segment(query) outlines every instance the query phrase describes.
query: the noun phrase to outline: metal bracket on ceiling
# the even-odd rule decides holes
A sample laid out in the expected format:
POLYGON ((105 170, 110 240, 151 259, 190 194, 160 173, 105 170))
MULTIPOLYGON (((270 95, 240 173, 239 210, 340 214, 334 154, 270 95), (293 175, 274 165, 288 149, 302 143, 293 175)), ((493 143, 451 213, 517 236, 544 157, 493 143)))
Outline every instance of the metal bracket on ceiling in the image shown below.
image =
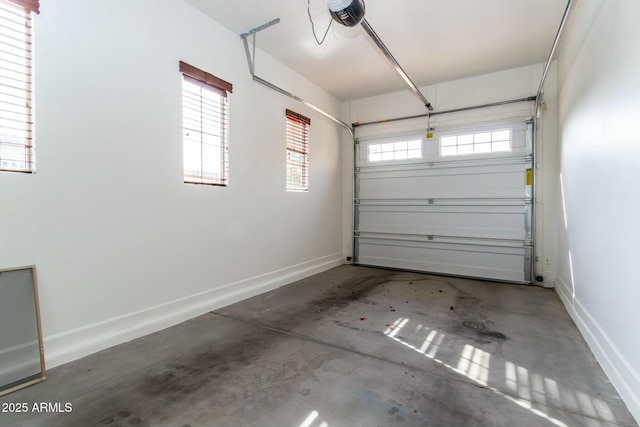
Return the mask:
POLYGON ((320 108, 292 94, 276 85, 261 78, 255 74, 255 51, 256 47, 255 38, 255 34, 280 22, 280 17, 263 24, 239 35, 243 41, 250 73, 254 81, 270 89, 288 97, 310 108, 343 127, 351 134, 352 138, 355 138, 353 127, 320 108), (252 38, 252 49, 250 49, 248 39, 250 35, 252 38))
POLYGON ((255 35, 256 33, 279 23, 281 18, 276 18, 264 24, 259 26, 252 29, 247 32, 240 34, 240 36, 243 40, 246 55, 249 68, 251 75, 255 75, 255 35), (252 35, 252 41, 253 51, 251 54, 249 47, 247 38, 252 35))

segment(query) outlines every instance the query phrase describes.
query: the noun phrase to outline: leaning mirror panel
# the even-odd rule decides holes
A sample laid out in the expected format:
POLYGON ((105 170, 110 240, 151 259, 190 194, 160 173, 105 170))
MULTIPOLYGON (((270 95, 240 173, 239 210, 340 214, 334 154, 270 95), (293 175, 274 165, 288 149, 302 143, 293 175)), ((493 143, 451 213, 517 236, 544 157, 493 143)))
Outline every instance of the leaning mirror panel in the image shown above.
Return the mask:
POLYGON ((29 266, 10 269, 0 269, 0 326, 0 381, 0 396, 40 381, 45 380, 45 370, 38 301, 35 267, 29 266))

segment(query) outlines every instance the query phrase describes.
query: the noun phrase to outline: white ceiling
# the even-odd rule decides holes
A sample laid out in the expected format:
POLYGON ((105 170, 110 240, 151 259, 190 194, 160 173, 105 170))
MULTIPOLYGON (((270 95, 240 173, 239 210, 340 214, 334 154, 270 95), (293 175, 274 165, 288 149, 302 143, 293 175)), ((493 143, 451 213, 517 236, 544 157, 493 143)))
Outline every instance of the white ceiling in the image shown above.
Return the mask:
MULTIPOLYGON (((366 19, 408 75, 418 86, 422 86, 546 61, 566 5, 566 0, 366 0, 366 19)), ((381 52, 360 26, 349 28, 333 24, 323 44, 319 46, 314 39, 307 10, 307 0, 185 0, 236 34, 241 34, 276 18, 281 18, 280 23, 256 34, 256 47, 277 59, 341 100, 349 100, 402 90, 406 87, 381 52)), ((308 0, 317 35, 320 39, 331 21, 325 0, 308 0)), ((258 57, 255 74, 260 75, 260 63, 258 57)))

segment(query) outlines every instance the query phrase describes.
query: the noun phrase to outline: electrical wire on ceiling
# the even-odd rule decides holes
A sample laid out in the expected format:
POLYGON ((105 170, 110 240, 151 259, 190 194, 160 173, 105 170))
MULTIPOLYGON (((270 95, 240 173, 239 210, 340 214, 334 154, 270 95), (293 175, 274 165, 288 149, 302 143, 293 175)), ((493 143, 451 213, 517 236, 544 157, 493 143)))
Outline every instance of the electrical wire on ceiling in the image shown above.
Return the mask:
POLYGON ((315 30, 315 26, 311 15, 310 8, 310 0, 307 0, 307 9, 308 15, 311 25, 312 32, 316 41, 318 45, 322 45, 325 40, 330 29, 333 23, 333 20, 330 21, 324 34, 321 40, 319 40, 316 34, 315 30))

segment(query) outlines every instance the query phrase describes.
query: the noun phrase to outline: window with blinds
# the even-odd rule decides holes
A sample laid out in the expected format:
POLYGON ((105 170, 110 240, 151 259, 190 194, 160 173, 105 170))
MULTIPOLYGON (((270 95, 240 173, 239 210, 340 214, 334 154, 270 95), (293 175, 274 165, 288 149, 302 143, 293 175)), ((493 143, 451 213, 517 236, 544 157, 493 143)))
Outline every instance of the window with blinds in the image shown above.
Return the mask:
POLYGON ((311 121, 306 117, 287 109, 286 111, 287 129, 287 176, 286 187, 287 191, 308 191, 308 146, 309 142, 308 137, 309 128, 311 121))
POLYGON ((35 0, 0 0, 0 162, 0 170, 18 172, 33 172, 35 165, 35 160, 33 130, 33 98, 32 81, 33 77, 32 60, 32 13, 39 13, 39 2, 35 0))
POLYGON ((183 74, 183 97, 182 101, 183 119, 183 148, 184 182, 189 183, 227 186, 229 181, 228 166, 228 94, 232 92, 232 84, 180 61, 180 70, 183 74))

